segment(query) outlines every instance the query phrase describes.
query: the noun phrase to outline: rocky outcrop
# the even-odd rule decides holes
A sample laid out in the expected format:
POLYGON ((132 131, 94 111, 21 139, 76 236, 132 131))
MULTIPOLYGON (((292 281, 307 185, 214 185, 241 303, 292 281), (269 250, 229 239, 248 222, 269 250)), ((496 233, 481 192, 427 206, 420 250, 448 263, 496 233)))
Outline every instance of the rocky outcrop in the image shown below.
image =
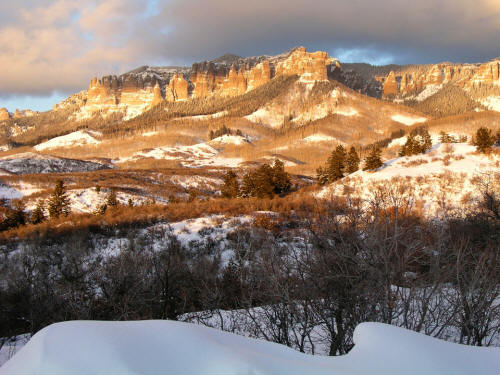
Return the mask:
POLYGON ((172 78, 169 83, 168 88, 168 94, 166 94, 166 99, 169 101, 184 100, 188 98, 189 90, 189 84, 181 73, 176 73, 172 78))
POLYGON ((383 97, 397 96, 403 98, 416 95, 431 85, 436 86, 450 83, 466 90, 484 87, 489 87, 500 86, 500 60, 496 60, 481 64, 458 64, 444 63, 432 65, 420 66, 405 68, 398 72, 391 71, 387 76, 381 77, 377 77, 383 85, 383 97))
MULTIPOLYGON (((266 56, 243 58, 233 55, 227 55, 212 61, 206 61, 193 64, 191 68, 173 67, 141 67, 125 74, 120 76, 106 76, 99 79, 93 77, 82 100, 82 115, 78 118, 87 118, 96 112, 127 112, 126 118, 139 114, 145 110, 164 101, 175 101, 214 96, 231 97, 243 94, 265 84, 276 76, 285 75, 299 75, 303 81, 318 81, 327 80, 332 71, 341 67, 338 61, 329 57, 327 53, 321 51, 310 53, 303 47, 293 49, 288 53, 275 56, 266 56)), ((78 102, 78 97, 68 102, 74 103, 78 102)))
POLYGON ((4 107, 2 108, 0 108, 0 121, 8 120, 10 118, 10 114, 6 108, 4 107))
POLYGON ((397 95, 398 93, 398 82, 397 84, 395 73, 391 71, 383 83, 383 91, 385 96, 397 95))

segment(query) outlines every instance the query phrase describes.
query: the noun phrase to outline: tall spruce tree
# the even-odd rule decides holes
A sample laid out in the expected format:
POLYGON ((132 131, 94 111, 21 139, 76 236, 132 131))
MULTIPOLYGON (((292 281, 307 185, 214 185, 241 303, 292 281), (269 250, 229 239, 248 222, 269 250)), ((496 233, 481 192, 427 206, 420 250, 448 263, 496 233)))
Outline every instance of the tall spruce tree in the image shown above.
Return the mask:
POLYGON ((109 207, 116 207, 118 204, 117 196, 115 188, 111 188, 108 194, 106 204, 109 207))
POLYGON ((430 135, 427 129, 423 127, 413 129, 407 137, 405 144, 401 148, 398 156, 407 156, 416 155, 422 153, 426 153, 432 146, 432 140, 430 135))
POLYGON ((46 220, 45 213, 45 201, 41 199, 37 202, 36 206, 31 215, 30 220, 32 224, 38 224, 46 220))
POLYGON ((289 174, 285 171, 284 167, 284 163, 279 159, 275 159, 274 164, 272 168, 272 183, 274 187, 274 194, 284 194, 290 191, 291 187, 291 183, 289 174))
POLYGON ((221 191, 222 196, 226 197, 227 198, 235 198, 239 195, 240 191, 240 188, 237 175, 231 170, 229 170, 224 176, 224 182, 221 191))
POLYGON ((360 159, 354 147, 351 147, 348 154, 347 153, 346 164, 346 172, 349 174, 353 173, 359 170, 359 167, 360 159))
POLYGON ((61 215, 69 215, 69 200, 66 194, 66 191, 63 180, 58 180, 50 197, 48 201, 48 211, 51 218, 57 218, 61 215))
POLYGON ((492 134, 492 132, 489 128, 482 127, 477 130, 473 144, 476 146, 478 152, 484 153, 489 151, 495 142, 495 138, 492 134))
POLYGON ((274 192, 275 188, 272 181, 273 175, 273 171, 272 167, 268 164, 264 164, 258 168, 255 172, 253 176, 254 180, 254 190, 251 196, 255 196, 259 198, 263 198, 267 197, 271 198, 274 196, 274 192))
POLYGON ((364 170, 373 170, 379 168, 384 165, 381 159, 381 152, 380 148, 376 147, 373 147, 370 153, 365 160, 365 165, 363 169, 364 170))
POLYGON ((23 201, 19 200, 12 200, 12 207, 9 211, 8 209, 5 220, 5 224, 7 228, 14 228, 26 224, 26 220, 25 205, 23 201))
POLYGON ((345 149, 342 145, 338 145, 329 158, 327 162, 327 170, 328 178, 329 182, 332 182, 342 178, 344 176, 346 160, 346 153, 345 149))
POLYGON ((250 197, 252 196, 254 191, 255 191, 255 181, 253 173, 251 171, 247 171, 243 177, 241 186, 240 191, 240 195, 243 197, 250 197))

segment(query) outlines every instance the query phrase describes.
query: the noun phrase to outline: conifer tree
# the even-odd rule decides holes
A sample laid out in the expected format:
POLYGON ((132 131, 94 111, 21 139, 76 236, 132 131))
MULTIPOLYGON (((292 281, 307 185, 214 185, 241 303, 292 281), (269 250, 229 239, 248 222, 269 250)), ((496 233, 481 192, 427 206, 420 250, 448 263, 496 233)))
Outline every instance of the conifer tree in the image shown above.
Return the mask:
POLYGON ((491 147, 495 142, 495 138, 492 134, 492 132, 489 128, 482 127, 477 130, 474 141, 474 145, 476 146, 478 152, 484 153, 490 151, 491 147))
POLYGON ((12 209, 8 210, 6 216, 5 223, 8 228, 14 228, 26 224, 26 220, 25 205, 23 201, 19 200, 12 200, 12 209))
POLYGON ((258 168, 255 172, 254 177, 254 190, 252 196, 255 196, 259 198, 263 198, 267 197, 272 198, 274 194, 275 188, 272 182, 273 176, 273 171, 272 167, 268 164, 264 164, 258 168))
POLYGON ((224 182, 223 185, 221 189, 222 196, 226 197, 227 198, 236 198, 239 194, 240 187, 239 184, 237 175, 231 170, 230 170, 225 174, 224 178, 224 182))
POLYGON ((290 175, 284 170, 284 163, 279 159, 275 159, 274 164, 272 168, 272 184, 274 187, 274 194, 283 194, 289 192, 291 188, 290 175))
POLYGON ((427 128, 422 128, 413 129, 407 137, 406 143, 402 147, 399 153, 399 156, 407 156, 416 155, 422 153, 426 153, 432 146, 432 140, 427 128))
POLYGON ((31 215, 31 216, 30 220, 32 224, 38 224, 42 222, 46 219, 44 211, 45 209, 45 204, 44 200, 40 199, 37 203, 37 204, 31 215))
POLYGON ((359 167, 360 159, 354 147, 351 147, 347 156, 346 161, 346 170, 348 174, 354 173, 355 172, 359 170, 359 167))
POLYGON ((381 159, 381 152, 380 148, 376 147, 373 147, 370 153, 365 160, 365 165, 363 169, 364 170, 373 170, 379 168, 383 165, 383 163, 381 159))
POLYGON ((329 182, 333 182, 343 177, 344 177, 345 166, 346 158, 346 154, 345 149, 342 145, 338 145, 329 158, 327 163, 327 170, 328 178, 329 182))
POLYGON ((58 180, 48 202, 48 209, 50 218, 56 218, 63 214, 68 216, 69 212, 69 200, 66 194, 66 191, 63 180, 58 180))
POLYGON ((424 129, 421 135, 422 139, 422 141, 420 145, 420 149, 419 153, 423 153, 424 154, 429 150, 432 148, 432 139, 427 129, 424 129))
POLYGON ((108 194, 106 204, 109 207, 116 207, 118 204, 116 192, 116 190, 115 188, 111 188, 108 194))
POLYGON ((243 177, 242 184, 240 190, 240 195, 244 197, 248 197, 252 196, 255 189, 255 183, 252 172, 248 171, 243 177))

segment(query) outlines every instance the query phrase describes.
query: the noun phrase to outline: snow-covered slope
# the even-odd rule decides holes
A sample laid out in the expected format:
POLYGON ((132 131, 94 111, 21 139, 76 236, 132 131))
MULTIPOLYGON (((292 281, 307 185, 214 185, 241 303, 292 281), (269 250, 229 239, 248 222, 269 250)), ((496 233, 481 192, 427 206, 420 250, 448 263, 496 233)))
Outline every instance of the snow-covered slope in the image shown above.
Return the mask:
POLYGON ((121 158, 115 162, 120 163, 148 158, 168 160, 177 160, 185 167, 219 166, 237 167, 244 159, 239 158, 226 158, 219 155, 219 151, 206 142, 188 146, 161 147, 145 150, 136 153, 130 157, 121 158))
POLYGON ((88 145, 95 145, 100 143, 100 139, 97 139, 103 135, 99 132, 87 130, 88 131, 77 131, 66 135, 53 138, 47 141, 37 145, 34 148, 38 151, 57 148, 62 147, 66 147, 88 145))
POLYGON ((108 375, 129 374, 153 375, 160 374, 195 374, 218 375, 222 374, 345 375, 449 375, 463 375, 467 374, 496 375, 500 366, 500 350, 496 348, 482 348, 465 346, 442 341, 396 327, 375 323, 363 323, 357 327, 354 335, 355 347, 348 355, 337 357, 309 356, 277 344, 244 337, 210 328, 172 321, 146 321, 124 322, 77 321, 54 324, 37 333, 24 348, 0 369, 1 375, 83 375, 104 374, 108 375))
POLYGON ((210 143, 215 145, 228 144, 240 145, 244 144, 249 143, 248 139, 242 136, 225 134, 210 141, 210 143))
POLYGON ((424 117, 411 116, 402 114, 396 114, 391 117, 392 120, 403 124, 407 126, 410 126, 419 123, 425 122, 428 119, 424 117))
POLYGON ((465 143, 447 144, 437 143, 427 154, 396 158, 385 162, 384 166, 375 171, 358 171, 341 180, 322 189, 318 196, 322 198, 345 196, 356 197, 368 202, 384 199, 388 205, 394 205, 393 199, 402 199, 415 208, 420 203, 425 214, 434 215, 445 209, 452 209, 469 204, 474 204, 479 198, 478 184, 480 179, 489 175, 500 176, 500 157, 494 153, 490 155, 476 153, 476 147, 465 143))
POLYGON ((30 152, 15 154, 0 158, 0 168, 14 174, 48 173, 80 172, 83 171, 92 171, 109 168, 108 166, 103 164, 75 159, 61 158, 48 155, 44 155, 30 152))

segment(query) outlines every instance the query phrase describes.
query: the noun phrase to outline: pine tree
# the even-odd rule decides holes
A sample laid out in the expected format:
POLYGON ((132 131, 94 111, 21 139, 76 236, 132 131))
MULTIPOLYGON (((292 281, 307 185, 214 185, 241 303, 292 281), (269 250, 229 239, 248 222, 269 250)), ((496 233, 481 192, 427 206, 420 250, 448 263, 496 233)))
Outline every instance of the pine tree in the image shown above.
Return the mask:
POLYGON ((425 129, 421 135, 422 139, 422 142, 420 146, 420 153, 426 154, 425 153, 432 148, 432 139, 427 129, 425 129))
POLYGON ((240 189, 240 193, 242 197, 250 197, 252 196, 254 191, 255 191, 255 182, 254 180, 253 173, 249 171, 243 176, 242 184, 240 189))
POLYGON ((347 156, 346 161, 346 170, 348 174, 354 173, 355 172, 359 170, 359 167, 360 159, 354 147, 351 147, 347 156))
POLYGON ((235 198, 239 195, 240 189, 240 188, 237 175, 231 170, 230 170, 225 174, 224 178, 224 182, 221 191, 222 196, 223 196, 227 198, 235 198))
POLYGON ((272 168, 272 184, 274 187, 274 194, 283 194, 289 192, 291 188, 290 175, 284 170, 284 163, 280 159, 276 159, 272 168))
POLYGON ((440 132, 439 142, 442 143, 456 143, 457 141, 454 136, 450 135, 447 133, 443 131, 440 132))
POLYGON ((8 228, 14 228, 26 224, 26 220, 25 205, 23 201, 19 200, 12 200, 12 209, 8 210, 5 219, 5 223, 8 228))
POLYGON ((64 183, 62 180, 58 180, 48 202, 48 209, 50 218, 56 218, 63 214, 68 216, 69 212, 69 200, 66 194, 64 183))
POLYGON ((477 130, 475 137, 474 144, 476 147, 478 152, 484 153, 490 151, 491 147, 495 142, 495 138, 492 134, 492 132, 489 128, 482 127, 477 130))
POLYGON ((272 182, 273 176, 273 171, 272 167, 268 164, 264 164, 258 168, 255 172, 254 177, 254 190, 251 196, 255 196, 259 198, 266 198, 264 197, 272 198, 274 195, 275 188, 272 182))
POLYGON ((407 156, 416 155, 422 153, 426 153, 432 146, 432 140, 430 134, 426 128, 421 127, 413 130, 410 133, 407 137, 406 143, 402 147, 399 153, 399 156, 407 156))
POLYGON ((108 194, 106 204, 109 207, 116 207, 118 204, 116 192, 116 190, 115 188, 111 188, 108 194))
POLYGON ((345 149, 342 145, 338 145, 329 158, 327 162, 327 170, 328 178, 329 182, 333 182, 343 177, 344 177, 345 166, 346 158, 346 154, 345 149))
POLYGON ((373 170, 379 168, 384 165, 381 159, 381 152, 380 148, 374 147, 373 147, 370 153, 366 159, 365 160, 365 165, 363 169, 364 170, 373 170))
POLYGON ((46 220, 45 214, 44 212, 45 208, 45 204, 44 200, 40 199, 37 203, 37 204, 31 215, 31 216, 30 220, 32 224, 38 224, 46 220))

